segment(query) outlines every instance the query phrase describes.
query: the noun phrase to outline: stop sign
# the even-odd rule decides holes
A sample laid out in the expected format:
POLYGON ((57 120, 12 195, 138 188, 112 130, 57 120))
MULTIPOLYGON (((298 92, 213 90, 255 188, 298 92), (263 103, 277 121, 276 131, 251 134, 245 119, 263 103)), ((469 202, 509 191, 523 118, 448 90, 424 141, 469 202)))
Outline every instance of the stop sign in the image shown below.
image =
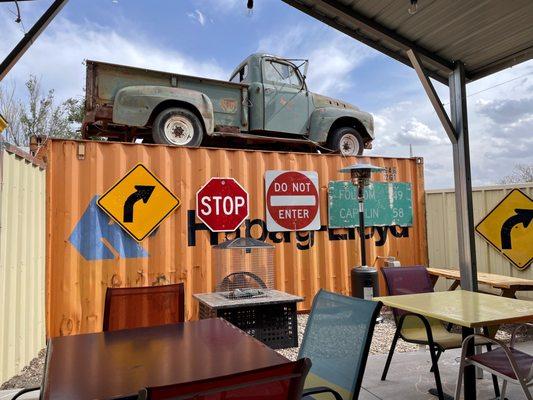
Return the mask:
POLYGON ((248 193, 243 188, 234 178, 212 178, 196 193, 196 213, 198 218, 213 232, 224 232, 235 231, 244 221, 248 217, 249 207, 248 193))
POLYGON ((267 171, 265 175, 266 193, 267 227, 268 231, 273 232, 289 231, 316 230, 320 229, 319 199, 318 174, 313 171, 267 171))

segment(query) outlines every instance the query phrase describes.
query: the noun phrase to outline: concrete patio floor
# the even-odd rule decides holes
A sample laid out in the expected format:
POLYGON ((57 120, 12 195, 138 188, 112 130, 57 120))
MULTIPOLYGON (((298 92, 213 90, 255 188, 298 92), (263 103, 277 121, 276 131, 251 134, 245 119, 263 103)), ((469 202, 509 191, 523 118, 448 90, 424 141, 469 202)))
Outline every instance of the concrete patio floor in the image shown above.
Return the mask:
MULTIPOLYGON (((434 375, 430 371, 430 356, 428 351, 422 350, 416 352, 402 353, 397 353, 393 357, 386 381, 380 380, 387 355, 376 355, 369 357, 363 381, 363 388, 359 397, 360 400, 383 400, 387 399, 424 400, 435 400, 436 398, 428 393, 428 390, 435 387, 434 375)), ((459 363, 457 359, 460 355, 460 349, 446 351, 441 357, 439 363, 439 368, 444 391, 450 395, 454 395, 459 363)), ((484 379, 477 379, 477 400, 495 399, 491 376, 485 372, 484 379)), ((519 386, 510 384, 506 394, 507 400, 521 400, 526 398, 519 386)), ((519 343, 516 347, 528 353, 533 355, 533 342, 529 341, 525 343, 519 343)))
MULTIPOLYGON (((363 387, 359 396, 359 400, 435 400, 436 398, 428 393, 429 389, 434 387, 434 377, 430 371, 430 359, 429 352, 424 350, 414 352, 398 353, 394 355, 386 382, 380 379, 387 355, 374 355, 369 357, 363 381, 363 387)), ((439 364, 443 386, 446 393, 453 395, 458 371, 458 358, 460 350, 447 350, 441 357, 439 364)), ((481 400, 494 399, 492 381, 489 374, 485 374, 484 379, 477 379, 477 398, 481 400)), ((521 400, 526 398, 517 385, 508 385, 507 400, 521 400)), ((519 343, 517 347, 533 355, 533 342, 529 341, 525 343, 519 343)), ((17 390, 0 391, 0 400, 10 400, 17 390)), ((20 398, 27 400, 38 400, 39 392, 31 392, 20 398)))

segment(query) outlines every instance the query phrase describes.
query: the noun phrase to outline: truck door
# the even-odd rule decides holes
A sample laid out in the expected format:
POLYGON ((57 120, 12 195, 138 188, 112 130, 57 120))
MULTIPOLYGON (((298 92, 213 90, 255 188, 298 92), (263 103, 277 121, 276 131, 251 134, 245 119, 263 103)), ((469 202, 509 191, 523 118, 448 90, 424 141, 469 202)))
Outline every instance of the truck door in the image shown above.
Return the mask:
POLYGON ((269 59, 263 59, 263 65, 264 109, 264 130, 269 131, 280 132, 303 135, 308 134, 309 122, 309 98, 306 86, 297 69, 292 65, 279 60, 269 59))

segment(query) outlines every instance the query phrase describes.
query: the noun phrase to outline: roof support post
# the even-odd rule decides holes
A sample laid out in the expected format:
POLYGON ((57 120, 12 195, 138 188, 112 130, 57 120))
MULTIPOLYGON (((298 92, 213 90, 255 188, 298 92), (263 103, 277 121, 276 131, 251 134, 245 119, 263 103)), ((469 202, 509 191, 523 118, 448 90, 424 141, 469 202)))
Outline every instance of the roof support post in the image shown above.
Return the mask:
POLYGON ((12 50, 0 65, 0 80, 1 82, 10 70, 17 62, 38 37, 69 0, 55 0, 39 19, 12 50))
POLYGON ((452 124, 433 85, 418 56, 411 48, 406 52, 410 60, 412 65, 416 72, 429 99, 451 142, 456 144, 457 140, 457 134, 455 128, 452 124))
POLYGON ((464 64, 458 60, 449 79, 451 114, 451 119, 457 135, 457 142, 452 142, 455 186, 456 210, 458 237, 459 264, 461 279, 461 288, 465 290, 478 291, 477 276, 477 268, 475 248, 474 226, 470 161, 469 138, 467 116, 467 107, 464 64))

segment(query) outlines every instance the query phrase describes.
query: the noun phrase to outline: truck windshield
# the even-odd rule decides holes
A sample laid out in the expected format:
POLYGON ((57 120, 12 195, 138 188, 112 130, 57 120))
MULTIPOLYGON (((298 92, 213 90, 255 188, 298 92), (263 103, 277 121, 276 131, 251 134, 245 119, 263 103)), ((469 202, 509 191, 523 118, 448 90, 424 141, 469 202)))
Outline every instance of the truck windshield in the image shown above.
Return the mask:
POLYGON ((302 83, 300 78, 294 67, 290 65, 270 60, 265 62, 264 75, 265 73, 264 80, 276 83, 280 83, 286 85, 301 87, 302 83))

